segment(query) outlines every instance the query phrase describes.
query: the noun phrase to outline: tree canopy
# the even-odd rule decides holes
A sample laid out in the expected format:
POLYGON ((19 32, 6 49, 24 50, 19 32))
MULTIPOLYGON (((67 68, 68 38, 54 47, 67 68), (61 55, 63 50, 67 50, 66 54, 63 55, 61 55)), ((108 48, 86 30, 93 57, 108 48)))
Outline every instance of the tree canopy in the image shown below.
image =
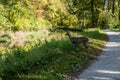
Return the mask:
POLYGON ((109 27, 118 26, 120 22, 120 5, 119 7, 120 1, 118 0, 96 0, 74 0, 0 0, 0 29, 3 30, 14 30, 12 31, 21 30, 39 30, 45 28, 49 29, 50 28, 56 28, 60 27, 73 28, 79 29, 84 28, 88 28, 92 27, 92 28, 96 27, 100 27, 104 25, 108 28, 109 27))

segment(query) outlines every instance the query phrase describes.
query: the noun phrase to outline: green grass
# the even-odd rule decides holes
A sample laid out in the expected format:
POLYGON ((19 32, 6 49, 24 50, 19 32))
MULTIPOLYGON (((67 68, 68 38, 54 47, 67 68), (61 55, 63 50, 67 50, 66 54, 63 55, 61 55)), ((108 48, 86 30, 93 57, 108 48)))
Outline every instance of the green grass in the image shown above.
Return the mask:
MULTIPOLYGON (((60 37, 61 34, 57 33, 59 34, 56 33, 56 36, 46 42, 43 42, 40 40, 33 43, 25 46, 23 47, 14 48, 14 49, 6 51, 1 57, 0 59, 2 59, 1 62, 2 65, 0 66, 1 68, 1 76, 3 79, 4 80, 63 80, 67 78, 74 77, 75 77, 77 73, 82 71, 96 58, 98 54, 102 49, 104 45, 106 40, 107 40, 107 36, 102 31, 93 29, 80 33, 72 33, 73 36, 73 34, 75 35, 86 36, 89 38, 90 42, 87 51, 84 51, 82 45, 78 45, 78 47, 74 49, 73 48, 71 43, 68 37, 60 37), (59 37, 59 38, 56 37, 60 36, 59 37)), ((63 34, 64 36, 64 33, 63 34)))
POLYGON ((120 29, 111 29, 114 31, 119 32, 120 35, 120 29))

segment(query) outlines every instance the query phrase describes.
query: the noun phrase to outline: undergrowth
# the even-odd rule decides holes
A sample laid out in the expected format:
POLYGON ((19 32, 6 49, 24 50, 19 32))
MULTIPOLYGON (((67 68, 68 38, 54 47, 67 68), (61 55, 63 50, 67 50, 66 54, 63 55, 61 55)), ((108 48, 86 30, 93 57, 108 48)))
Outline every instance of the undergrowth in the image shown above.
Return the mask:
POLYGON ((82 45, 78 45, 77 48, 75 48, 73 49, 72 45, 68 37, 64 37, 59 39, 51 39, 50 41, 42 42, 39 40, 34 43, 27 45, 23 47, 17 47, 11 50, 6 50, 3 55, 3 53, 1 53, 0 58, 1 59, 0 62, 1 66, 0 71, 1 78, 4 80, 70 80, 76 76, 77 76, 77 73, 82 71, 96 58, 98 54, 102 49, 104 45, 107 38, 106 34, 105 34, 99 30, 90 30, 80 33, 78 33, 88 37, 90 41, 89 40, 88 46, 89 46, 87 50, 84 50, 82 45))

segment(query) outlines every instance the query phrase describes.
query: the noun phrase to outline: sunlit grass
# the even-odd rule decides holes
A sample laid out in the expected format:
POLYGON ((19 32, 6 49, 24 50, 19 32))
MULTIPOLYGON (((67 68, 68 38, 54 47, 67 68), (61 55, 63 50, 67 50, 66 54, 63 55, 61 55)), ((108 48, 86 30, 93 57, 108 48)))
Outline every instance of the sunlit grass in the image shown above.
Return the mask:
POLYGON ((79 72, 83 71, 90 63, 91 61, 95 59, 98 54, 99 51, 101 51, 105 43, 105 40, 107 40, 107 36, 102 32, 99 30, 89 30, 91 31, 87 31, 80 33, 72 33, 72 36, 87 36, 89 39, 90 40, 88 46, 89 46, 87 50, 85 51, 82 46, 83 45, 80 45, 76 48, 73 49, 72 44, 67 36, 65 36, 65 32, 61 33, 57 32, 58 33, 54 33, 47 38, 46 37, 46 41, 44 40, 38 40, 33 43, 25 45, 25 46, 12 49, 11 51, 6 51, 8 52, 4 53, 5 58, 3 59, 2 60, 2 67, 1 65, 3 79, 7 78, 11 79, 30 80, 34 79, 37 80, 49 80, 47 79, 54 80, 62 80, 70 76, 75 76, 76 73, 79 72))

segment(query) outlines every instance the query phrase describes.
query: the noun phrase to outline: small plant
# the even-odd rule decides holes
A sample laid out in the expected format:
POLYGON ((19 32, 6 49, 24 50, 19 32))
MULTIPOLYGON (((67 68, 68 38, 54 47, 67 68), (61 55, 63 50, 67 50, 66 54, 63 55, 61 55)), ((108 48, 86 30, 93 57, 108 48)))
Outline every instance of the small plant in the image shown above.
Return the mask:
POLYGON ((11 35, 6 33, 4 33, 0 35, 0 45, 3 46, 9 46, 11 42, 11 35))

